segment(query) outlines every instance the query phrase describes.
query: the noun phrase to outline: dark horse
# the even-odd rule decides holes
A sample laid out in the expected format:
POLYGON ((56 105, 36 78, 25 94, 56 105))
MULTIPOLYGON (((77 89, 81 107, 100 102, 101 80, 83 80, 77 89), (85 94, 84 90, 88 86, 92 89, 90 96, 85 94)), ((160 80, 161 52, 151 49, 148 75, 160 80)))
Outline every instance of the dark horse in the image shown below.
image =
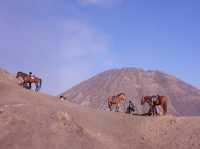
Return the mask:
POLYGON ((145 102, 149 104, 150 108, 148 114, 151 115, 151 114, 155 115, 156 111, 155 113, 156 109, 157 108, 155 107, 160 105, 162 107, 163 111, 163 115, 166 115, 167 111, 167 105, 168 97, 164 96, 160 96, 158 95, 156 100, 154 101, 152 101, 152 96, 143 96, 141 100, 141 104, 142 106, 145 102))
POLYGON ((17 72, 16 78, 22 78, 23 82, 22 83, 23 87, 26 87, 26 88, 31 89, 31 84, 34 83, 36 87, 35 90, 35 91, 39 91, 42 85, 42 79, 39 78, 35 76, 31 76, 31 78, 28 74, 21 72, 17 72), (27 83, 29 86, 27 87, 27 83))
POLYGON ((119 112, 119 108, 121 103, 124 101, 125 101, 126 97, 125 93, 119 93, 118 95, 114 96, 110 96, 107 98, 108 106, 111 112, 113 110, 113 106, 115 106, 115 112, 119 112))

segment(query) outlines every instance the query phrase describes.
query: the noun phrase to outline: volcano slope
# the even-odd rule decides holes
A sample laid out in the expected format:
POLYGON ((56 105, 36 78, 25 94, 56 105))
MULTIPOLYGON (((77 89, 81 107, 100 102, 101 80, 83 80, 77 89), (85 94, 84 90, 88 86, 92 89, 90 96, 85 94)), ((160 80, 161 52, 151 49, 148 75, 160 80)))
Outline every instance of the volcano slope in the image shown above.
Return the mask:
POLYGON ((128 100, 132 100, 136 105, 138 113, 143 113, 144 111, 143 107, 140 104, 141 97, 147 95, 156 95, 156 94, 168 96, 169 100, 168 105, 169 113, 174 115, 185 116, 200 116, 200 90, 180 80, 173 76, 163 73, 159 71, 144 71, 143 69, 131 68, 124 68, 122 69, 115 69, 106 71, 95 76, 81 83, 60 95, 66 96, 69 101, 79 104, 83 106, 90 107, 101 110, 106 111, 108 110, 107 102, 106 101, 107 97, 111 95, 115 95, 121 92, 126 93, 127 97, 125 104, 121 107, 121 111, 124 111, 127 106, 128 100))
POLYGON ((199 149, 200 145, 199 141, 200 137, 200 117, 175 117, 171 116, 155 117, 134 116, 121 113, 103 112, 88 108, 66 101, 65 102, 61 101, 56 97, 49 96, 41 93, 37 93, 23 89, 17 85, 15 79, 10 77, 0 77, 0 149, 64 149, 68 148, 73 149, 142 149, 186 149, 190 148, 195 149, 199 149))

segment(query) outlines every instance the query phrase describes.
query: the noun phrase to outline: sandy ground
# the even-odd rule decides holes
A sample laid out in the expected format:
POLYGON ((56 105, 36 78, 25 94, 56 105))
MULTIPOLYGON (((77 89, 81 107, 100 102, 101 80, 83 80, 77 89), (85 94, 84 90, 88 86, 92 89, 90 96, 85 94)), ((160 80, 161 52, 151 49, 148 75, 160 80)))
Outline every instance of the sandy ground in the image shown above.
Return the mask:
POLYGON ((128 115, 123 113, 105 112, 83 107, 66 101, 61 101, 56 97, 30 91, 23 89, 16 84, 16 81, 3 79, 0 78, 0 149, 200 149, 200 117, 175 117, 171 116, 151 117, 128 115))

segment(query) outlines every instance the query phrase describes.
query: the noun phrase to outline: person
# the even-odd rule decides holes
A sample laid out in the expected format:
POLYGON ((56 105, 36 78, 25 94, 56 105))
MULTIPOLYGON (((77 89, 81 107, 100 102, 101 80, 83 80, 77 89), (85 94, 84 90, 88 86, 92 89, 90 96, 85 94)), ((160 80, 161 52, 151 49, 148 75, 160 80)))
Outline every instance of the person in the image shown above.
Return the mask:
MULTIPOLYGON (((33 72, 29 72, 29 74, 28 75, 30 79, 33 79, 34 79, 32 73, 33 72)), ((31 87, 31 80, 30 80, 28 84, 29 84, 29 87, 27 88, 31 89, 32 85, 31 87)))
POLYGON ((29 72, 29 76, 32 80, 33 78, 32 72, 29 72))
POLYGON ((158 100, 160 95, 158 94, 156 95, 151 96, 151 104, 152 106, 158 104, 158 100))
POLYGON ((154 110, 152 112, 157 115, 159 115, 160 114, 159 107, 156 105, 159 97, 158 93, 157 95, 153 95, 151 98, 151 106, 152 106, 155 108, 151 110, 154 110))
POLYGON ((156 114, 156 115, 160 115, 160 111, 159 106, 155 106, 156 114))
POLYGON ((157 98, 157 97, 158 96, 155 95, 151 96, 151 99, 152 105, 156 102, 157 98))
POLYGON ((135 112, 135 107, 134 103, 130 100, 129 101, 129 105, 128 105, 126 113, 131 114, 133 112, 135 112))

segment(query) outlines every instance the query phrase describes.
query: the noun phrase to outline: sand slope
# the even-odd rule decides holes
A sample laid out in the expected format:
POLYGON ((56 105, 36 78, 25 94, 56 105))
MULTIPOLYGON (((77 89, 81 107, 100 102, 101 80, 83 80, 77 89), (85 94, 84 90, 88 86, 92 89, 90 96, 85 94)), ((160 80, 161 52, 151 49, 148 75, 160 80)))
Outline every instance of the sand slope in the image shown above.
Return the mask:
POLYGON ((156 149, 200 149, 200 117, 174 117, 170 116, 156 117, 148 117, 128 115, 123 113, 115 113, 98 111, 93 109, 87 108, 68 102, 59 100, 58 98, 43 94, 25 90, 16 85, 15 79, 12 81, 0 81, 0 149, 82 149, 156 149))

